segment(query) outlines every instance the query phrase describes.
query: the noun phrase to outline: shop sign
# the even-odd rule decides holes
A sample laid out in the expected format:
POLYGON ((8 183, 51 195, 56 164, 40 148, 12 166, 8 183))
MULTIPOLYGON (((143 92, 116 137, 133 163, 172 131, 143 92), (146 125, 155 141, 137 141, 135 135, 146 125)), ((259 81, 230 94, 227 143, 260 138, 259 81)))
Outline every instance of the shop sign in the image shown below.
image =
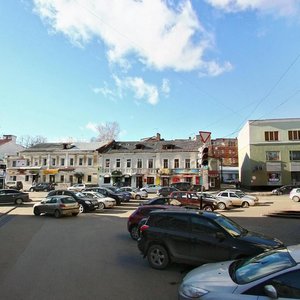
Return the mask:
POLYGON ((45 169, 44 171, 43 169, 43 174, 46 175, 53 175, 57 174, 59 170, 57 169, 45 169))

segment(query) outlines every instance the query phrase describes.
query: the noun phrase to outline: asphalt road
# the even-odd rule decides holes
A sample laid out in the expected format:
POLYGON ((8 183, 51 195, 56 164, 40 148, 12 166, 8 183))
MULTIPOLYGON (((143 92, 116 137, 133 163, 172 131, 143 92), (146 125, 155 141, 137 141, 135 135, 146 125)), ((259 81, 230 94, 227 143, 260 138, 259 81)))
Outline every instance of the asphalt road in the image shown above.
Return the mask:
MULTIPOLYGON (((172 265, 167 270, 159 271, 150 268, 146 260, 141 257, 135 242, 130 238, 126 226, 127 218, 137 205, 136 201, 130 204, 102 212, 83 214, 76 217, 66 217, 58 219, 48 216, 33 217, 31 204, 16 208, 8 214, 0 218, 0 299, 9 300, 13 299, 18 300, 82 299, 131 299, 177 299, 177 289, 184 275, 192 268, 184 265, 172 265)), ((260 206, 243 209, 238 208, 224 213, 249 229, 261 232, 279 238, 288 245, 300 243, 300 237, 299 233, 300 225, 299 219, 273 218, 264 216, 266 213, 280 209, 300 209, 300 203, 294 203, 285 196, 260 197, 260 206)))

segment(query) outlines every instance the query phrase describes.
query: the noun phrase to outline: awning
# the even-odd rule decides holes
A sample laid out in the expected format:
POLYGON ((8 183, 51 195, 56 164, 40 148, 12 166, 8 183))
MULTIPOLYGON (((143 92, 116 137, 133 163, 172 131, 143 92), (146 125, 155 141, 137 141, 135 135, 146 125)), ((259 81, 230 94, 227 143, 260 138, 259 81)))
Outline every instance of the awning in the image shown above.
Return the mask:
POLYGON ((111 177, 111 175, 110 174, 106 174, 102 177, 107 178, 111 177))

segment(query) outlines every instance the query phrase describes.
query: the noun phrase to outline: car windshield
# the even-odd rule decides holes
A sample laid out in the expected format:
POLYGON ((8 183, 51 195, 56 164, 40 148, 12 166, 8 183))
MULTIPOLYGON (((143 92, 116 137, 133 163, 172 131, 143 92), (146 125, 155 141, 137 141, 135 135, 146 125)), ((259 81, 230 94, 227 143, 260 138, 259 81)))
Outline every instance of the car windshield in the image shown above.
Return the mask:
POLYGON ((236 223, 230 219, 223 216, 218 216, 215 220, 216 223, 218 224, 232 236, 235 237, 240 236, 243 234, 247 233, 247 230, 236 223))
POLYGON ((289 253, 287 249, 279 249, 266 252, 249 259, 239 260, 232 263, 229 268, 229 272, 231 277, 233 281, 239 284, 245 284, 259 279, 271 274, 285 269, 290 268, 296 265, 296 263, 293 259, 289 253))
POLYGON ((67 204, 76 203, 76 201, 71 197, 67 197, 69 198, 62 198, 61 201, 62 203, 67 204))

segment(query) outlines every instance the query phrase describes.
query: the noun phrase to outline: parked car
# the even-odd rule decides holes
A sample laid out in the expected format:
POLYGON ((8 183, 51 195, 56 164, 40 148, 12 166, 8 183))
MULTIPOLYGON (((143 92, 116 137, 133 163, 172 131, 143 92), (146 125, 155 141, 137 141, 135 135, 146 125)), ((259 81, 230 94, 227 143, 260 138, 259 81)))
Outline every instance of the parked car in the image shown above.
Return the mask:
POLYGON ((141 191, 141 190, 137 188, 127 187, 122 187, 118 189, 118 190, 122 192, 129 192, 131 194, 131 198, 137 200, 144 199, 148 198, 148 194, 147 191, 141 191))
POLYGON ((127 228, 129 232, 132 239, 137 240, 139 237, 139 222, 143 219, 149 216, 150 212, 154 210, 162 210, 170 208, 170 206, 166 205, 144 205, 146 206, 141 206, 136 209, 128 218, 127 223, 127 228))
POLYGON ((274 299, 300 299, 300 244, 279 249, 272 250, 247 259, 206 264, 194 269, 185 276, 179 288, 178 294, 178 300, 210 299, 235 300, 274 299))
POLYGON ((150 199, 144 202, 140 203, 140 206, 147 205, 171 205, 182 206, 180 202, 174 199, 172 199, 169 197, 157 197, 150 199))
POLYGON ((48 192, 55 189, 55 185, 52 183, 37 183, 37 184, 30 187, 29 191, 32 192, 36 192, 41 191, 48 192))
POLYGON ((50 196, 43 200, 39 203, 34 204, 33 209, 33 211, 34 215, 38 216, 43 213, 47 214, 51 214, 58 218, 65 215, 70 215, 77 216, 79 213, 79 205, 77 201, 72 197, 71 196, 59 195, 53 195, 55 196, 50 196))
POLYGON ((299 202, 300 200, 300 188, 296 188, 292 189, 289 195, 289 198, 296 202, 299 202))
POLYGON ((213 194, 206 192, 198 192, 197 195, 200 196, 202 195, 202 197, 208 200, 213 200, 217 202, 217 208, 221 210, 224 210, 229 209, 233 207, 232 201, 230 199, 222 198, 224 199, 219 199, 213 194))
POLYGON ((121 193, 118 194, 109 189, 105 187, 90 187, 92 188, 87 188, 83 191, 93 191, 98 192, 107 197, 110 197, 116 200, 116 205, 121 205, 121 202, 124 201, 124 195, 121 193))
POLYGON ((106 186, 105 188, 109 189, 110 190, 114 193, 118 195, 119 195, 122 200, 122 202, 129 202, 131 198, 131 194, 130 192, 119 190, 121 189, 115 186, 106 186))
POLYGON ((230 190, 220 191, 216 196, 216 198, 220 200, 225 201, 226 199, 232 201, 232 205, 246 208, 247 207, 256 205, 258 202, 258 198, 254 196, 250 195, 247 195, 242 192, 238 191, 230 190))
POLYGON ((297 188, 300 186, 290 185, 285 185, 283 186, 282 186, 272 190, 272 194, 277 195, 288 194, 290 193, 292 189, 297 188))
POLYGON ((192 185, 190 182, 175 182, 177 183, 172 183, 170 186, 182 191, 187 191, 191 189, 192 185))
POLYGON ((186 191, 175 191, 170 194, 170 198, 178 201, 184 206, 192 207, 205 210, 212 211, 218 208, 217 201, 203 197, 202 200, 202 208, 201 205, 201 198, 196 192, 186 191))
POLYGON ((8 189, 12 189, 19 190, 23 189, 23 185, 22 181, 6 181, 5 183, 5 187, 8 189))
POLYGON ((116 200, 110 197, 107 197, 103 195, 100 193, 92 191, 83 191, 82 193, 86 196, 90 198, 95 199, 97 200, 99 205, 99 209, 110 208, 114 207, 116 204, 116 200))
POLYGON ((157 196, 161 197, 165 197, 169 196, 172 192, 176 191, 180 191, 176 188, 174 187, 170 187, 166 186, 168 187, 163 187, 158 190, 157 192, 157 196))
POLYGON ((87 197, 83 194, 80 192, 76 192, 68 190, 53 190, 48 193, 47 197, 59 195, 64 195, 73 197, 79 204, 79 213, 83 213, 96 210, 99 206, 98 202, 96 199, 92 199, 87 197))
POLYGON ((77 183, 79 184, 75 184, 67 188, 68 190, 77 192, 80 191, 84 190, 86 187, 87 186, 83 183, 77 183))
POLYGON ((31 202, 31 200, 28 193, 22 192, 18 190, 12 189, 1 189, 0 192, 0 203, 3 204, 13 204, 20 205, 24 203, 22 202, 31 202))
POLYGON ((148 193, 157 193, 157 191, 162 187, 159 185, 152 184, 148 184, 144 186, 139 190, 144 191, 146 191, 148 193))
POLYGON ((276 249, 284 246, 282 242, 276 239, 265 236, 261 234, 249 231, 236 223, 232 220, 218 213, 185 209, 180 208, 176 210, 172 209, 156 211, 151 212, 147 221, 140 229, 140 237, 138 240, 138 247, 143 256, 147 258, 150 266, 156 269, 164 269, 168 266, 170 262, 179 262, 191 264, 197 264, 227 260, 253 256, 263 252, 267 250, 276 249))

